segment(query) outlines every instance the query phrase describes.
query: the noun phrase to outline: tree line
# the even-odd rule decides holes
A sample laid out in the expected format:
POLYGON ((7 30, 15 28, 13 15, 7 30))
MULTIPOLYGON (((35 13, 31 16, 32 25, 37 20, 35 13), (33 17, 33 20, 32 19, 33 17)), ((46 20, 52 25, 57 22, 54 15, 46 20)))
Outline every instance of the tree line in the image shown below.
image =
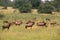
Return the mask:
POLYGON ((8 5, 9 6, 13 6, 11 7, 19 9, 20 12, 27 12, 25 13, 30 12, 31 12, 31 9, 38 9, 39 14, 40 12, 43 13, 52 13, 52 11, 56 11, 60 12, 60 0, 56 0, 50 1, 46 0, 48 1, 43 2, 40 0, 15 0, 12 2, 9 0, 0 0, 0 5, 5 7, 6 9, 8 5))

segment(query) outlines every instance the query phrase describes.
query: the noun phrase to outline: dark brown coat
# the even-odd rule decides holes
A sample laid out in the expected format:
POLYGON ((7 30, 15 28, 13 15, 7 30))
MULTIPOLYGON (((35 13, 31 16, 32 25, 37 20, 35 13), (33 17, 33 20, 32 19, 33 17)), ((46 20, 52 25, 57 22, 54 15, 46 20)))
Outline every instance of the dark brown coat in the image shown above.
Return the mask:
POLYGON ((9 29, 11 25, 11 23, 3 23, 2 29, 7 29, 5 28, 9 29))

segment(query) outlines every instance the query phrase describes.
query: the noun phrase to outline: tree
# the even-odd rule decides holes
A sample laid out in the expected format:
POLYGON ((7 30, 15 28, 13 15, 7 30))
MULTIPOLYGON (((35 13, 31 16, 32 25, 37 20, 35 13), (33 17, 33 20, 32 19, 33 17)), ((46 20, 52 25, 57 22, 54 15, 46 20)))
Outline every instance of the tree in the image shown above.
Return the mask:
POLYGON ((56 11, 60 11, 60 0, 54 0, 53 3, 54 8, 55 6, 56 11))
POLYGON ((3 9, 7 9, 7 7, 9 4, 8 0, 0 0, 0 6, 4 6, 5 8, 3 9))
POLYGON ((19 9, 20 12, 30 12, 32 7, 31 2, 28 0, 18 0, 20 1, 16 1, 14 5, 14 7, 19 9))
POLYGON ((50 2, 46 1, 45 3, 41 3, 38 9, 38 12, 45 13, 52 13, 53 9, 54 9, 50 2))
POLYGON ((32 5, 32 8, 36 8, 34 9, 38 8, 39 5, 41 1, 39 0, 30 0, 32 5))

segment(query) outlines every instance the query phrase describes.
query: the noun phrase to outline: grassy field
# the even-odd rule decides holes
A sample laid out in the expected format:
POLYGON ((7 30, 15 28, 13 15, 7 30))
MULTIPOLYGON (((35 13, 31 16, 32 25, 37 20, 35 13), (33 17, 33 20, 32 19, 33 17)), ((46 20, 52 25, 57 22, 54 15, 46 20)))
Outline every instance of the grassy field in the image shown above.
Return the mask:
MULTIPOLYGON (((30 13, 26 14, 25 13, 21 14, 17 13, 13 13, 11 14, 3 14, 5 15, 3 19, 0 20, 0 40, 60 40, 60 15, 58 13, 58 15, 44 14, 28 14, 30 13), (37 20, 34 21, 36 22, 45 20, 43 21, 47 21, 46 20, 44 19, 49 18, 53 21, 54 19, 57 23, 54 27, 48 24, 48 27, 47 28, 43 27, 39 27, 35 25, 34 25, 32 29, 25 29, 25 23, 29 20, 33 20, 34 22, 33 18, 35 18, 36 16, 37 20), (23 24, 19 26, 12 25, 9 30, 3 30, 5 31, 2 30, 3 20, 9 20, 10 22, 15 19, 19 19, 23 21, 23 24)), ((47 23, 48 23, 49 22, 47 22, 47 23)))

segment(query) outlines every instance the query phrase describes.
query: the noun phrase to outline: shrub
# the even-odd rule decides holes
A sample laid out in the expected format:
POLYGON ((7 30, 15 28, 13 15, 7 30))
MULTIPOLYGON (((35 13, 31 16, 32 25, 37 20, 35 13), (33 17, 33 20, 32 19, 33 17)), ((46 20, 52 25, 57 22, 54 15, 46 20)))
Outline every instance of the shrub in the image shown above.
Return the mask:
POLYGON ((41 5, 38 7, 38 12, 45 13, 52 13, 53 9, 53 6, 47 3, 43 4, 39 4, 41 5))
POLYGON ((28 0, 22 0, 15 2, 15 3, 14 7, 19 9, 20 12, 26 13, 31 11, 32 6, 30 1, 28 0))

